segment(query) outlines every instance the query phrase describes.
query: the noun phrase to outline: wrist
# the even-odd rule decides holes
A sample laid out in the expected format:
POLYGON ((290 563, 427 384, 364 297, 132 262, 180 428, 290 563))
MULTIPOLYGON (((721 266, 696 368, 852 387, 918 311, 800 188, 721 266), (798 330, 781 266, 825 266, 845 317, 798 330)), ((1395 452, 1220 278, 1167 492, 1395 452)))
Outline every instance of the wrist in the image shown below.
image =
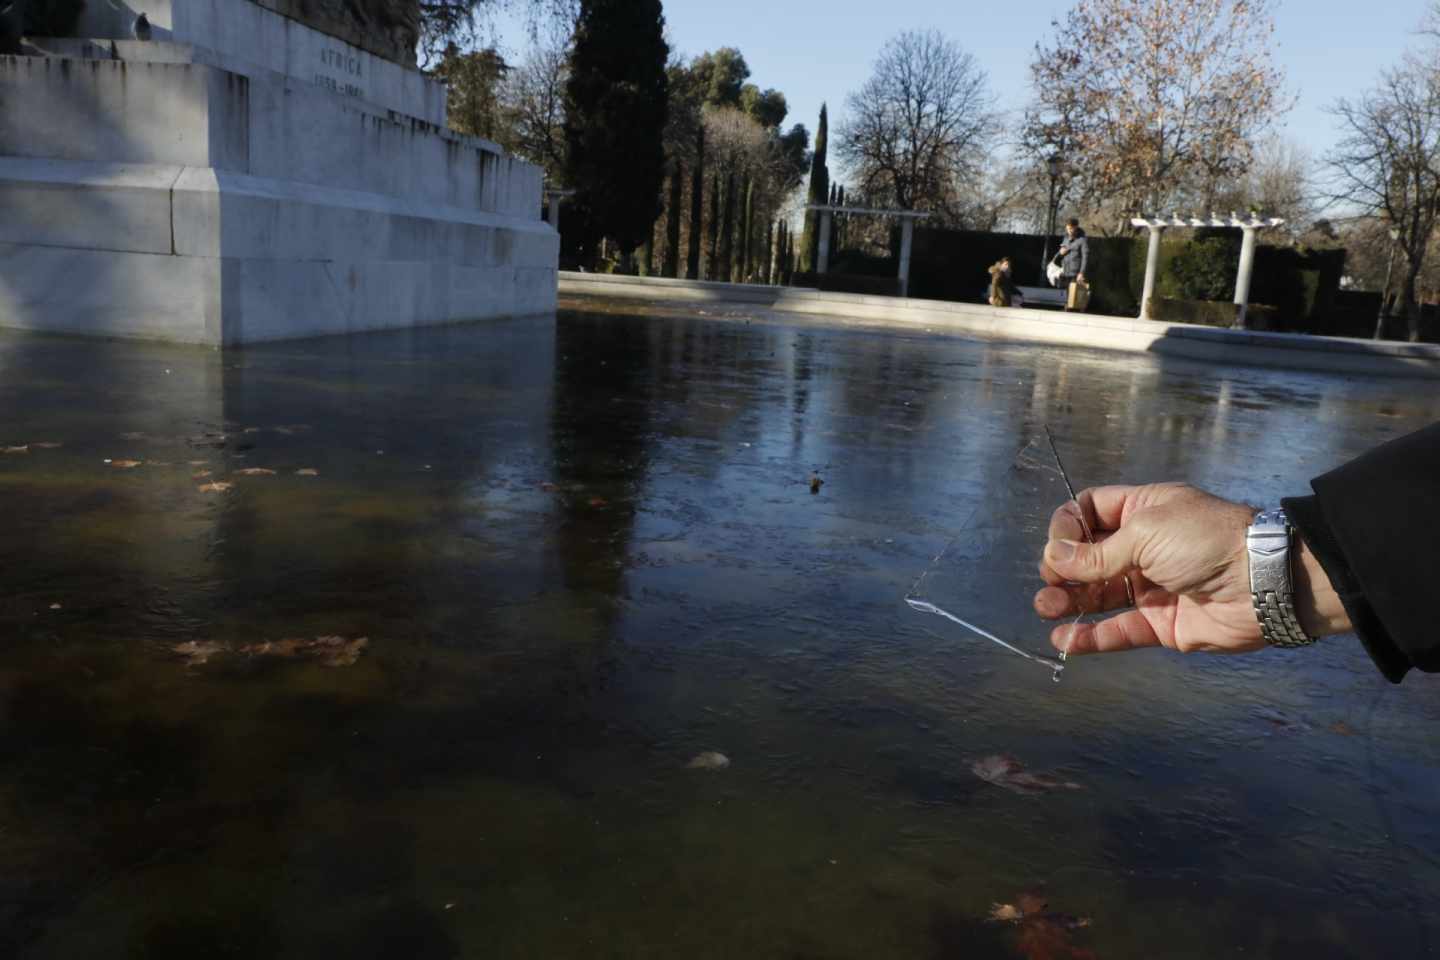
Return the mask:
POLYGON ((1297 534, 1295 541, 1296 554, 1293 561, 1293 568, 1295 594, 1294 599, 1296 615, 1304 631, 1313 638, 1346 632, 1351 629, 1351 623, 1340 599, 1318 559, 1303 538, 1297 534))

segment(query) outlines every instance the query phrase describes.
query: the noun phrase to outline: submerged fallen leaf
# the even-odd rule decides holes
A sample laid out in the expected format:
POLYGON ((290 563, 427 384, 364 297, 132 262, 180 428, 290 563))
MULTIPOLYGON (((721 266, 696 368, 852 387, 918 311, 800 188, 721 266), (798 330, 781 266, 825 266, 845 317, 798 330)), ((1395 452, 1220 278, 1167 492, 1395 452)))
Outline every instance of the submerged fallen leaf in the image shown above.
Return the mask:
POLYGON ((235 475, 248 476, 271 476, 275 475, 276 471, 272 469, 256 467, 251 467, 234 471, 235 475))
POLYGON ((722 753, 715 751, 706 751, 695 756, 686 765, 688 769, 720 770, 727 768, 730 764, 729 758, 722 753))
POLYGON ((48 450, 53 449, 57 449, 63 447, 63 443, 59 442, 32 442, 28 446, 38 449, 48 450))
POLYGON ((132 469, 142 465, 142 461, 123 459, 115 459, 110 461, 111 466, 120 469, 132 469))
POLYGON ((989 912, 990 921, 1014 924, 1020 929, 1016 945, 1018 954, 1025 960, 1094 960, 1095 954, 1089 949, 1075 946, 1071 941, 1072 931, 1089 927, 1091 923, 1089 919, 1061 913, 1046 912, 1049 903, 1038 893, 1026 892, 1018 895, 1014 904, 993 903, 989 912))
POLYGON ((1342 736, 1351 737, 1356 735, 1356 731, 1344 721, 1340 720, 1331 724, 1328 728, 1331 732, 1342 736))
POLYGON ((312 477, 319 476, 319 471, 314 468, 300 468, 295 471, 296 476, 303 476, 312 477))
POLYGON ((1078 790, 1084 789, 1080 784, 1043 774, 1033 774, 1025 772, 1020 762, 1013 757, 1002 755, 991 755, 972 764, 971 769, 975 775, 989 783, 1017 793, 1029 795, 1061 789, 1078 790))
POLYGON ((17 446, 10 446, 0 447, 0 453, 9 454, 29 454, 29 445, 19 445, 17 446))
POLYGON ((232 483, 221 481, 200 484, 197 488, 198 492, 209 493, 221 493, 231 490, 233 486, 232 483))
POLYGON ((316 660, 325 666, 334 667, 351 666, 357 661, 361 653, 370 643, 367 637, 350 639, 340 636, 323 636, 311 639, 303 638, 289 638, 249 645, 242 648, 242 652, 251 656, 290 659, 308 658, 316 660))
POLYGON ((206 663, 211 658, 227 652, 228 648, 224 643, 217 641, 192 641, 182 642, 172 648, 172 652, 187 660, 189 665, 197 665, 206 663))
POLYGON ((201 479, 212 476, 212 472, 207 469, 200 469, 192 473, 192 479, 201 479))
POLYGON ((589 506, 599 508, 608 506, 608 501, 600 497, 593 497, 588 500, 589 506))

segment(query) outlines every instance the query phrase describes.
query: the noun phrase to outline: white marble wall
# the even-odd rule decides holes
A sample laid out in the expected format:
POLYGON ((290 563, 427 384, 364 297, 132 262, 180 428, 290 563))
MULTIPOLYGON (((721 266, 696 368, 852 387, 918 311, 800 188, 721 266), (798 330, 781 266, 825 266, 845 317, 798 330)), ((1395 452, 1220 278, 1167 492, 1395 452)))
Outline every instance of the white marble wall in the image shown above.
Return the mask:
POLYGON ((136 16, 143 9, 152 27, 152 40, 179 42, 212 51, 220 57, 216 65, 247 75, 252 67, 271 71, 441 126, 447 122, 445 85, 414 70, 386 60, 246 0, 91 0, 85 7, 77 31, 87 38, 129 40, 136 16))

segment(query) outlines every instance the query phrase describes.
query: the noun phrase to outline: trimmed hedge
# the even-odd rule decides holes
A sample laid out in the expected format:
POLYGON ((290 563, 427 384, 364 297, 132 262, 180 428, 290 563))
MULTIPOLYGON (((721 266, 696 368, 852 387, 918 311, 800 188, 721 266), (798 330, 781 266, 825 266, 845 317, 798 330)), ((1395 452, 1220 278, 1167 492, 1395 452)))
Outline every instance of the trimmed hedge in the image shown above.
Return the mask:
MULTIPOLYGON (((1162 322, 1195 324, 1225 328, 1233 328, 1236 316, 1236 306, 1233 302, 1213 300, 1193 300, 1156 297, 1151 302, 1150 319, 1162 322)), ((1279 315, 1279 309, 1271 305, 1251 303, 1247 307, 1247 321, 1249 328, 1257 330, 1275 330, 1279 315)))

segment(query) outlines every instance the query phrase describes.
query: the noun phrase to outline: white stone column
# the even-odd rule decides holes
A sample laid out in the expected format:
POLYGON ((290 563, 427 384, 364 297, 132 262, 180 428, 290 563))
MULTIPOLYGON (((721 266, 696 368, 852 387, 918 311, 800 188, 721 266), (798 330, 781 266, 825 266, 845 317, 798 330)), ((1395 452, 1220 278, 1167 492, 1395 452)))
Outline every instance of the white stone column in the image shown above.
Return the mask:
POLYGON ((1246 327, 1246 311, 1255 251, 1257 228, 1252 226, 1244 226, 1242 244, 1234 298, 1237 325, 1242 328, 1246 327))
POLYGON ((910 264, 913 240, 914 217, 902 217, 902 232, 899 259, 898 277, 899 281, 899 296, 908 298, 908 287, 910 264))
POLYGON ((1147 224, 1149 234, 1140 318, 1145 319, 1153 319, 1151 307, 1159 261, 1162 227, 1154 224, 1147 224))
POLYGON ((828 210, 823 210, 820 215, 816 274, 827 273, 830 242, 832 212, 828 210))

